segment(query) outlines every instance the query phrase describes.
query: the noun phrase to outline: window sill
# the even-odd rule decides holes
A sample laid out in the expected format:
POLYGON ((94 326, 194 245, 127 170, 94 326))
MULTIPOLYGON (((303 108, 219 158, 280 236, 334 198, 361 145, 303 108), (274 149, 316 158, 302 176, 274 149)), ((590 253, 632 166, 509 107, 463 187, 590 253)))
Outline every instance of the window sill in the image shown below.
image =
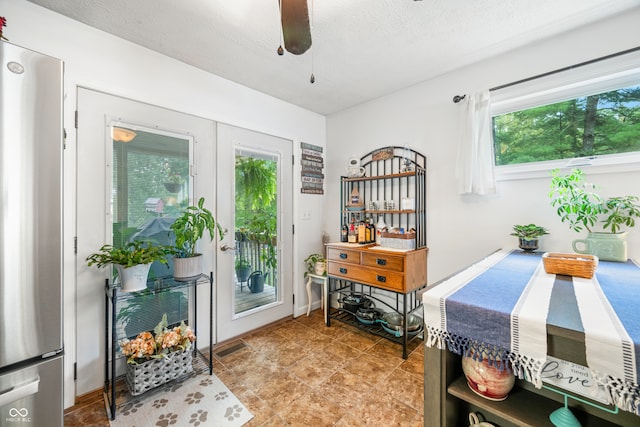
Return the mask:
POLYGON ((568 170, 576 168, 580 168, 591 174, 619 173, 626 172, 640 171, 640 153, 634 152, 635 153, 620 154, 568 159, 540 162, 534 162, 516 165, 498 166, 495 167, 495 173, 496 181, 506 181, 524 179, 549 178, 551 170, 555 169, 568 170))

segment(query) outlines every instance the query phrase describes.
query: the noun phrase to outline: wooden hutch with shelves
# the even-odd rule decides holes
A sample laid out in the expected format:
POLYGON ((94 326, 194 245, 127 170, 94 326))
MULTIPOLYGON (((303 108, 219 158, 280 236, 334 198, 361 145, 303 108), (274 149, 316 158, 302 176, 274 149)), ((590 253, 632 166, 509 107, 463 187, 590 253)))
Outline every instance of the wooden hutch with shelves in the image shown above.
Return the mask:
POLYGON ((354 313, 344 307, 330 308, 327 325, 334 319, 351 324, 403 345, 403 358, 407 358, 407 346, 411 340, 422 338, 422 328, 417 332, 407 330, 407 318, 422 308, 417 292, 427 286, 426 207, 426 157, 406 147, 386 147, 369 153, 361 158, 359 167, 363 168, 364 176, 341 176, 340 209, 341 227, 347 225, 352 221, 359 221, 369 217, 371 224, 382 219, 387 227, 415 233, 410 249, 391 248, 373 243, 363 244, 339 242, 327 244, 327 258, 329 282, 329 301, 332 295, 337 295, 338 301, 345 295, 356 293, 364 295, 385 312, 394 311, 401 315, 404 329, 395 335, 388 332, 378 322, 368 323, 359 322, 354 313), (355 188, 363 202, 361 209, 352 209, 350 196, 355 188))

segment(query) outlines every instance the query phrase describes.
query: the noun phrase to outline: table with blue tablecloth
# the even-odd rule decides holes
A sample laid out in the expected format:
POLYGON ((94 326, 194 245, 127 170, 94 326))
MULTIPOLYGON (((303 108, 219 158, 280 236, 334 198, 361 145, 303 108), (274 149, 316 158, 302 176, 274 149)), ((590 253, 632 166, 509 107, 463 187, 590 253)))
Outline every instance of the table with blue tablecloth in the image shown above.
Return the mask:
POLYGON ((506 362, 516 375, 540 388, 542 384, 541 372, 549 352, 549 330, 555 328, 584 342, 584 357, 578 357, 588 368, 600 386, 605 389, 611 403, 626 411, 640 415, 640 273, 640 267, 636 261, 618 262, 600 262, 593 277, 589 279, 545 273, 541 253, 504 250, 499 250, 460 272, 430 287, 423 295, 425 327, 427 331, 425 342, 427 347, 446 349, 455 354, 468 355, 471 348, 475 348, 492 360, 506 362))

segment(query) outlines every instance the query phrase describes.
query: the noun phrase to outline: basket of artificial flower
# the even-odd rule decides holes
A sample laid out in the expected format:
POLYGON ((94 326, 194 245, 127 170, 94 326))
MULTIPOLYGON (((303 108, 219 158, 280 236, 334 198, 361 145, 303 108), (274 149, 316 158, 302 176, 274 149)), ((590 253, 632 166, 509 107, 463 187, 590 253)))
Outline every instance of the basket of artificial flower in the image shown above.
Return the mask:
POLYGON ((192 361, 193 353, 191 346, 196 338, 191 328, 183 323, 169 330, 166 313, 162 319, 155 328, 153 332, 141 332, 134 340, 125 340, 120 343, 123 354, 127 356, 126 375, 126 381, 131 395, 136 396, 172 380, 180 377, 193 371, 192 361))

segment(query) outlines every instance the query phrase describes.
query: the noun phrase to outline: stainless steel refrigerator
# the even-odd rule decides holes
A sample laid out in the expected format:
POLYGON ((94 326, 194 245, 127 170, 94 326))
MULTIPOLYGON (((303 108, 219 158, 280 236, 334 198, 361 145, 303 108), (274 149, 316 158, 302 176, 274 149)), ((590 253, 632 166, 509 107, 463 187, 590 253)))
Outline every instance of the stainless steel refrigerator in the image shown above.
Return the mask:
POLYGON ((62 114, 63 92, 63 62, 0 40, 0 405, 0 426, 38 426, 51 427, 63 425, 63 345, 62 278, 62 164, 63 142, 62 114))

